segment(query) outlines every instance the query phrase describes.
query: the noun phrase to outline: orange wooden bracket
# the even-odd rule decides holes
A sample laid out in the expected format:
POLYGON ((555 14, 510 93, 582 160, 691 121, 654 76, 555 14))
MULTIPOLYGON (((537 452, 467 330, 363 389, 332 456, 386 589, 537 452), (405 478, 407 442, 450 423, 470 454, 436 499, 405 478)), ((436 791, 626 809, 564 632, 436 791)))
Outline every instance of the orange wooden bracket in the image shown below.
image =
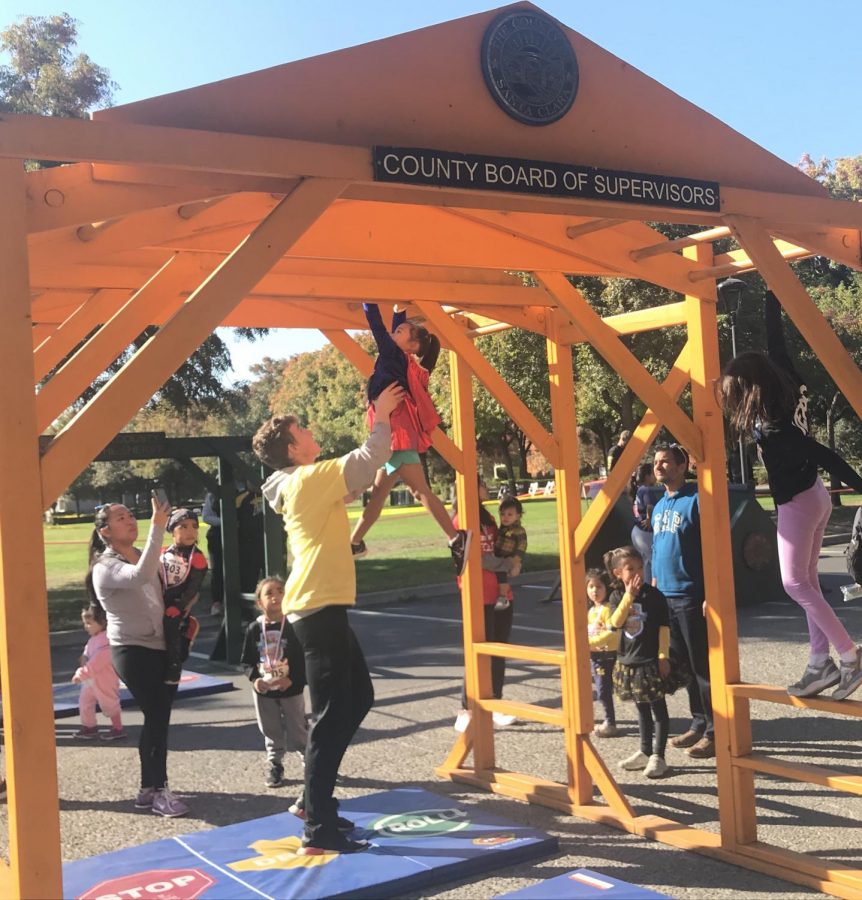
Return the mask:
POLYGON ((528 435, 535 445, 556 469, 560 464, 557 442, 547 431, 473 344, 469 337, 443 312, 436 305, 419 300, 416 305, 434 329, 470 367, 483 384, 518 426, 528 435))

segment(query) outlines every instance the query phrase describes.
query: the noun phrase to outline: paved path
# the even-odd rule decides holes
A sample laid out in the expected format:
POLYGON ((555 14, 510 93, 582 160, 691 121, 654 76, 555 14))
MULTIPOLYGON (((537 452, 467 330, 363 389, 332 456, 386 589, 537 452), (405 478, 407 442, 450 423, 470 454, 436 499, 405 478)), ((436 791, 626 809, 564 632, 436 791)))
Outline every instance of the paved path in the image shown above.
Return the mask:
MULTIPOLYGON (((815 892, 545 809, 440 781, 432 773, 451 747, 462 669, 458 599, 452 594, 358 610, 350 614, 373 673, 378 701, 345 760, 339 791, 345 797, 411 783, 558 835, 562 847, 558 858, 511 867, 488 877, 428 890, 416 897, 486 898, 583 865, 682 898, 792 898, 813 896, 815 892)), ((170 764, 172 787, 188 795, 194 813, 187 819, 169 820, 133 810, 130 800, 136 786, 137 755, 133 745, 77 745, 72 738, 77 719, 57 720, 64 859, 73 859, 156 839, 283 811, 300 784, 300 767, 287 769, 288 786, 274 791, 263 787, 264 759, 247 684, 241 675, 227 672, 241 690, 177 704, 175 709, 170 764)), ((833 850, 834 857, 847 864, 862 854, 841 848, 859 847, 860 799, 764 778, 757 783, 762 838, 811 851, 833 850)), ((753 704, 757 748, 791 759, 837 767, 858 763, 862 724, 761 703, 753 704)), ((784 684, 796 679, 806 660, 804 618, 788 600, 739 612, 743 674, 747 680, 784 684)), ((717 830, 714 769, 669 749, 674 776, 655 784, 625 772, 620 779, 640 813, 655 812, 709 829, 717 830)), ((561 732, 548 726, 526 723, 499 731, 498 761, 503 766, 563 780, 565 760, 561 732)), ((548 584, 519 590, 513 641, 559 647, 560 604, 537 604, 548 584)), ((558 704, 558 676, 546 667, 510 662, 505 695, 513 699, 558 704)), ((839 548, 826 548, 821 567, 830 598, 853 633, 862 636, 862 603, 843 605, 837 586, 846 582, 839 548)), ((624 704, 620 711, 625 735, 598 745, 610 767, 636 747, 634 711, 624 704)), ((55 681, 69 677, 81 648, 62 640, 54 653, 55 681)), ((684 725, 682 697, 669 700, 675 730, 684 725)), ((124 716, 135 738, 141 718, 132 710, 124 716)), ((199 670, 220 671, 197 659, 199 670)))

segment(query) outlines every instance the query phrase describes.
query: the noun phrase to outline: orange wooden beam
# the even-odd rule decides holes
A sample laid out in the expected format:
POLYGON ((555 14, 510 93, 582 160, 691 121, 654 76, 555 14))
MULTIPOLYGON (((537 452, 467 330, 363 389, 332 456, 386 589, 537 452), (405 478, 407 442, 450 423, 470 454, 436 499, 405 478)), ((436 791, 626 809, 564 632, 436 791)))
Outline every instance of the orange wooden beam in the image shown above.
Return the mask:
POLYGON ((38 346, 34 353, 34 371, 37 382, 43 378, 63 360, 93 329, 102 324, 112 313, 112 307, 126 298, 125 291, 98 291, 74 311, 47 340, 38 346))
POLYGON ((606 324, 602 320, 590 305, 562 274, 554 272, 540 272, 535 275, 557 299, 559 303, 589 336, 590 342, 597 352, 610 364, 646 405, 658 414, 666 426, 698 461, 702 458, 703 448, 701 434, 692 422, 606 324))
POLYGON ((373 180, 371 156, 369 149, 303 141, 148 125, 25 115, 4 114, 0 127, 0 156, 24 159, 32 158, 76 162, 116 162, 256 176, 336 178, 342 180, 373 180))
MULTIPOLYGON (((662 423, 654 411, 648 409, 644 415, 598 494, 594 497, 573 535, 574 551, 577 558, 582 558, 621 494, 628 486, 630 475, 635 469, 661 428, 662 423)), ((687 343, 676 360, 662 387, 673 400, 678 399, 689 380, 689 347, 687 343)))
POLYGON ((494 734, 491 713, 476 704, 474 700, 491 697, 491 658, 477 653, 475 645, 486 641, 484 616, 483 577, 481 565, 480 529, 473 389, 473 375, 464 358, 454 351, 450 351, 449 356, 454 440, 462 455, 464 466, 456 472, 456 492, 459 514, 459 527, 473 531, 474 536, 468 561, 462 580, 461 593, 465 671, 465 690, 472 715, 468 728, 473 747, 473 766, 477 769, 493 768, 495 764, 494 734))
POLYGON ((310 179, 301 183, 292 194, 285 198, 273 211, 200 286, 170 320, 63 430, 52 442, 42 459, 42 480, 43 498, 55 498, 94 457, 224 318, 229 312, 309 226, 337 197, 344 188, 343 182, 310 179))
POLYGON ((559 460, 555 467, 564 641, 566 663, 561 672, 569 796, 573 802, 584 804, 592 801, 593 783, 588 770, 581 735, 590 733, 593 727, 592 690, 589 650, 587 642, 587 610, 582 598, 585 573, 583 561, 574 555, 571 537, 581 517, 579 455, 572 353, 570 346, 557 343, 552 335, 546 343, 554 435, 559 449, 559 460))
MULTIPOLYGON (((742 733, 750 743, 751 731, 747 714, 733 719, 725 686, 740 680, 732 549, 731 540, 724 425, 713 387, 721 371, 719 352, 716 308, 714 302, 688 296, 691 386, 694 421, 703 436, 704 455, 697 467, 701 538, 709 651, 709 665, 716 748, 716 766, 722 846, 732 848, 751 831, 745 822, 753 823, 756 815, 753 780, 742 793, 737 793, 730 757, 731 735, 742 733)), ((702 245, 682 251, 708 266, 712 261, 712 246, 702 245)))
POLYGON ((25 223, 25 189, 23 164, 14 160, 0 160, 0 269, 3 273, 3 326, 0 330, 0 432, 0 669, 8 794, 8 832, 10 869, 5 880, 10 896, 26 898, 62 896, 58 787, 51 670, 37 430, 35 424, 34 379, 25 223))
POLYGON ((206 273, 199 268, 197 259, 179 256, 170 260, 147 281, 145 285, 121 306, 105 323, 42 387, 37 398, 37 426, 41 434, 63 412, 70 407, 95 380, 154 320, 168 315, 182 303, 182 290, 187 288, 191 279, 200 280, 206 273))
POLYGON ((483 384, 517 425, 524 432, 555 468, 561 464, 559 449, 555 440, 505 382, 493 367, 481 354, 463 330, 459 329, 443 311, 431 303, 421 301, 416 304, 432 328, 471 368, 483 384))

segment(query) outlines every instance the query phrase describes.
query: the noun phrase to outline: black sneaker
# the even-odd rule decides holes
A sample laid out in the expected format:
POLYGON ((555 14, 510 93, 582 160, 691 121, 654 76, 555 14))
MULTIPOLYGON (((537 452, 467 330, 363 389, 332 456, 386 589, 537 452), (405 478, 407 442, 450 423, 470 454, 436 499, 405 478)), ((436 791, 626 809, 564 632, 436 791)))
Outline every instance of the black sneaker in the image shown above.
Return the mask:
POLYGON ((306 838, 302 839, 300 848, 296 851, 297 855, 314 856, 334 853, 347 854, 361 852, 368 849, 370 845, 368 841, 355 841, 338 832, 330 837, 310 839, 306 838))
MULTIPOLYGON (((337 830, 341 833, 346 834, 352 832, 355 828, 355 823, 348 819, 342 816, 338 816, 336 824, 337 830)), ((306 814, 303 801, 300 798, 290 806, 288 811, 305 822, 306 814)))
POLYGON ((351 551, 354 559, 358 559, 367 556, 368 552, 367 547, 363 539, 356 543, 351 543, 351 551))
POLYGON ((282 783, 284 771, 283 766, 276 763, 271 763, 265 781, 267 787, 274 788, 279 787, 282 783))
POLYGON ((451 552, 456 576, 462 575, 465 567, 472 539, 472 531, 464 530, 458 530, 456 537, 448 544, 451 552))

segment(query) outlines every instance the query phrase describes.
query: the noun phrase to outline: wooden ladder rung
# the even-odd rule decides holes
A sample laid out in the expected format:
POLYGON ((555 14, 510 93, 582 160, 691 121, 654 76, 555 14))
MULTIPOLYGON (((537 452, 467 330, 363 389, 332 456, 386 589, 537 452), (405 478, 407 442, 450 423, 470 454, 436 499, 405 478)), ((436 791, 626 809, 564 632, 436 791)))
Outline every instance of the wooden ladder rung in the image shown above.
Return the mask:
POLYGON ((533 646, 494 642, 478 642, 473 644, 473 649, 476 654, 523 660, 547 665, 564 666, 566 662, 566 651, 533 646))
POLYGON ((550 708, 528 703, 514 701, 493 699, 479 699, 475 701, 481 708, 490 712, 498 712, 515 716, 522 719, 550 724, 562 728, 566 724, 562 708, 550 708))
POLYGON ((786 762, 762 753, 752 753, 745 756, 732 758, 731 762, 733 766, 779 777, 788 780, 816 784, 849 793, 862 794, 862 776, 846 774, 839 771, 812 764, 786 762))
POLYGON ((803 873, 819 880, 823 889, 842 897, 859 897, 862 892, 862 870, 848 866, 842 863, 816 857, 811 854, 793 851, 756 841, 749 844, 736 845, 735 851, 743 856, 758 860, 781 869, 803 873), (836 890, 839 885, 846 890, 836 890))
POLYGON ((771 685, 740 683, 727 685, 726 690, 731 696, 776 703, 801 708, 807 708, 842 715, 857 717, 862 717, 862 701, 849 699, 841 701, 833 700, 822 695, 808 698, 793 697, 787 693, 785 688, 771 685))

